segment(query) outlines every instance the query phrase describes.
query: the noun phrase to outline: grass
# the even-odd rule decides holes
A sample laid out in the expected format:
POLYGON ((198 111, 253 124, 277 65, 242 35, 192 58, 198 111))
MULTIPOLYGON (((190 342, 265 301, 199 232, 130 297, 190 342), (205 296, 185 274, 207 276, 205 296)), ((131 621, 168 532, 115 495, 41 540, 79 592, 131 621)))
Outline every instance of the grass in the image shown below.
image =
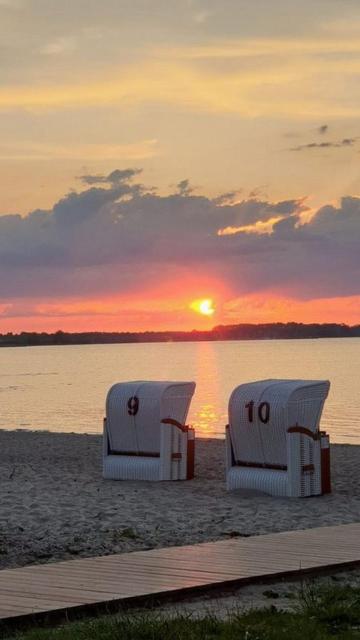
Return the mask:
POLYGON ((348 586, 316 586, 308 585, 301 588, 291 611, 279 611, 272 606, 261 610, 239 611, 222 620, 210 615, 198 619, 185 614, 167 618, 164 614, 159 615, 153 612, 142 614, 121 614, 96 618, 68 624, 55 628, 36 628, 2 637, 7 640, 329 640, 335 638, 339 640, 360 640, 360 588, 348 586))

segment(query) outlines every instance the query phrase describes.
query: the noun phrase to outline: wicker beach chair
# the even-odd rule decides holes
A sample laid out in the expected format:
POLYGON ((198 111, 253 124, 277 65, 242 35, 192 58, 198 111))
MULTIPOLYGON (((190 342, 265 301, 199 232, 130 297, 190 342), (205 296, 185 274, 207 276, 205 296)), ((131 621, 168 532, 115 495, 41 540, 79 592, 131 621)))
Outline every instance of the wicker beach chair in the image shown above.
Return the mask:
POLYGON ((104 421, 103 456, 103 477, 107 479, 122 480, 180 480, 191 479, 194 474, 194 453, 195 435, 194 430, 185 424, 189 407, 195 388, 195 382, 171 382, 136 381, 124 383, 119 383, 112 386, 108 393, 106 403, 106 417, 104 421))
POLYGON ((276 496, 302 497, 330 493, 329 437, 318 429, 322 411, 330 386, 329 381, 285 380, 277 380, 273 379, 240 385, 232 392, 229 402, 229 424, 226 428, 226 448, 227 486, 229 490, 240 489, 255 489, 276 496))

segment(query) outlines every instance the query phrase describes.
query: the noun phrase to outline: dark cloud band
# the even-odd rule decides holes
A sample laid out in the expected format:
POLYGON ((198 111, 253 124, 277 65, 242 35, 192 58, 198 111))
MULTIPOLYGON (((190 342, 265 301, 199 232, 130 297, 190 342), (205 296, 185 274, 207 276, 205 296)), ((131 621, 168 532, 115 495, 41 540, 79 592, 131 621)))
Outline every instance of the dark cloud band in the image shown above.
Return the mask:
POLYGON ((82 181, 89 187, 78 193, 72 192, 59 201, 50 211, 36 210, 25 217, 10 215, 0 217, 0 295, 4 299, 34 296, 38 297, 85 296, 108 292, 124 293, 139 287, 156 287, 166 278, 176 277, 185 267, 195 279, 198 272, 210 274, 228 283, 235 295, 269 289, 299 297, 348 295, 360 293, 360 197, 344 197, 338 207, 326 206, 319 209, 309 222, 301 223, 301 215, 306 209, 303 200, 286 200, 279 202, 250 198, 241 201, 233 200, 233 193, 212 199, 193 194, 188 180, 180 182, 174 195, 160 196, 133 180, 139 173, 138 169, 115 170, 107 176, 82 176, 82 181), (266 233, 259 234, 259 225, 268 225, 266 233), (229 228, 231 233, 218 233, 229 228))

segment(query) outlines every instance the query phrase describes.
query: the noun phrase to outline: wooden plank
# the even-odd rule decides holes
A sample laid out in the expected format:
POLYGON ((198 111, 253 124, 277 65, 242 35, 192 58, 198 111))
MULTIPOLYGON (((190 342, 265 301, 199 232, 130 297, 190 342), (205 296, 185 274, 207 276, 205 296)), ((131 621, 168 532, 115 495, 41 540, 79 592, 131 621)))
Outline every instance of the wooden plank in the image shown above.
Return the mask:
MULTIPOLYGON (((262 557, 249 555, 245 558, 235 558, 231 561, 222 562, 211 559, 207 560, 213 571, 206 571, 201 560, 195 560, 190 564, 185 560, 179 559, 176 567, 165 559, 161 569, 157 569, 159 573, 165 569, 170 575, 180 575, 180 570, 190 572, 194 575, 207 574, 210 579, 212 574, 219 575, 232 575, 247 570, 251 571, 259 567, 276 570, 280 565, 282 568, 289 567, 297 568, 300 562, 311 563, 315 565, 320 564, 328 565, 329 559, 326 555, 320 557, 307 554, 303 556, 300 561, 297 555, 266 555, 262 557)), ((352 560, 352 555, 350 558, 339 557, 336 561, 352 560)), ((156 571, 156 565, 148 565, 148 567, 156 571)), ((123 575, 121 568, 119 568, 119 575, 123 575)), ((134 565, 134 573, 139 569, 134 565)), ((130 562, 127 566, 131 568, 130 562)))
POLYGON ((15 582, 2 587, 0 591, 1 594, 22 594, 22 593, 34 596, 54 598, 62 599, 65 593, 67 598, 86 603, 92 600, 97 600, 101 601, 107 598, 111 599, 118 597, 122 590, 121 589, 113 590, 109 588, 97 589, 90 589, 87 585, 84 589, 79 585, 70 585, 67 587, 56 582, 56 585, 47 584, 36 582, 32 585, 15 582))
POLYGON ((211 566, 206 566, 202 560, 195 563, 190 563, 184 559, 180 559, 176 562, 165 559, 161 564, 158 561, 154 562, 133 561, 130 557, 123 560, 114 558, 114 562, 112 567, 105 567, 95 563, 85 568, 61 568, 56 572, 37 572, 29 573, 17 568, 16 573, 7 573, 10 580, 12 575, 17 575, 19 579, 31 579, 34 574, 41 577, 61 576, 65 578, 87 578, 95 572, 97 577, 106 577, 110 575, 114 577, 118 577, 132 575, 146 575, 156 572, 160 575, 167 574, 171 571, 173 575, 187 575, 191 571, 209 576, 221 572, 221 566, 226 567, 226 563, 216 563, 220 567, 220 571, 216 570, 211 566))
POLYGON ((1 595, 1 603, 7 605, 17 604, 20 605, 24 605, 33 609, 40 608, 44 610, 50 610, 58 608, 64 608, 68 607, 73 604, 66 599, 60 600, 62 601, 49 599, 44 597, 40 599, 30 596, 21 596, 17 594, 16 596, 12 595, 8 596, 2 592, 1 595))
MULTIPOLYGON (((127 573, 126 575, 116 576, 110 575, 101 577, 94 575, 89 575, 87 580, 82 577, 76 577, 68 578, 61 576, 52 578, 48 577, 37 578, 35 574, 33 578, 19 579, 17 575, 12 579, 4 583, 4 588, 6 588, 6 584, 25 584, 30 585, 34 583, 52 586, 53 583, 59 586, 81 586, 85 584, 89 591, 93 591, 101 585, 108 585, 107 591, 111 592, 111 586, 118 590, 122 584, 130 579, 133 583, 138 582, 142 583, 152 581, 157 581, 163 583, 181 583, 185 580, 190 579, 208 581, 225 578, 227 577, 228 573, 217 574, 185 573, 181 575, 171 574, 170 572, 160 573, 153 572, 145 574, 133 574, 127 573)), ((238 575, 234 571, 233 575, 238 575)))
MULTIPOLYGON (((211 579, 224 575, 233 574, 242 569, 248 569, 260 567, 269 568, 278 568, 279 564, 283 566, 297 566, 299 562, 309 562, 315 565, 329 563, 329 558, 325 556, 321 557, 315 557, 304 553, 300 559, 298 555, 279 554, 270 556, 266 554, 263 558, 258 556, 243 558, 232 558, 231 562, 215 563, 212 559, 208 560, 213 570, 211 571, 205 569, 203 564, 199 560, 183 566, 180 558, 177 568, 173 566, 172 561, 169 565, 165 558, 162 566, 150 565, 143 567, 136 564, 132 565, 129 559, 124 559, 124 564, 119 566, 115 559, 113 569, 100 570, 98 566, 87 567, 86 571, 59 571, 56 575, 53 571, 49 574, 44 573, 40 575, 33 573, 22 574, 20 569, 14 571, 19 572, 13 576, 8 574, 7 579, 16 579, 21 582, 34 579, 51 581, 55 576, 58 581, 62 580, 66 583, 73 580, 77 582, 84 580, 96 579, 97 583, 101 580, 118 583, 122 580, 131 577, 135 580, 138 576, 141 580, 145 577, 155 575, 163 578, 170 575, 172 579, 192 576, 211 579)), ((336 561, 351 560, 352 556, 337 556, 336 561)))
MULTIPOLYGON (((154 567, 151 571, 145 571, 138 567, 131 569, 131 565, 127 565, 127 570, 108 572, 102 575, 95 566, 92 572, 69 575, 62 573, 57 576, 50 576, 33 574, 25 576, 16 574, 8 577, 6 581, 2 582, 5 586, 10 583, 19 585, 36 583, 50 586, 54 583, 59 586, 101 591, 120 591, 124 583, 129 589, 129 579, 131 585, 138 583, 142 584, 147 583, 178 586, 186 582, 215 582, 233 579, 240 575, 251 575, 265 570, 269 572, 278 571, 279 563, 275 561, 264 560, 259 563, 244 561, 238 562, 236 566, 212 572, 203 571, 192 568, 186 570, 163 567, 159 568, 154 567)), ((282 565, 283 571, 286 567, 289 570, 298 568, 298 564, 284 560, 282 565)))
POLYGON ((118 589, 122 584, 131 580, 131 584, 149 582, 165 584, 170 583, 170 584, 181 583, 190 579, 208 582, 227 579, 229 575, 236 578, 237 572, 233 571, 212 572, 212 573, 197 571, 185 571, 181 572, 174 570, 169 570, 155 571, 152 572, 139 572, 131 571, 115 576, 108 573, 108 576, 90 575, 88 581, 86 578, 73 576, 70 578, 63 576, 58 576, 55 578, 45 577, 37 578, 37 576, 22 579, 17 576, 8 581, 8 584, 18 584, 19 586, 26 584, 30 586, 34 583, 46 585, 52 585, 55 581, 57 586, 69 587, 73 586, 86 584, 86 588, 91 591, 95 590, 102 585, 107 585, 110 592, 113 588, 118 589))

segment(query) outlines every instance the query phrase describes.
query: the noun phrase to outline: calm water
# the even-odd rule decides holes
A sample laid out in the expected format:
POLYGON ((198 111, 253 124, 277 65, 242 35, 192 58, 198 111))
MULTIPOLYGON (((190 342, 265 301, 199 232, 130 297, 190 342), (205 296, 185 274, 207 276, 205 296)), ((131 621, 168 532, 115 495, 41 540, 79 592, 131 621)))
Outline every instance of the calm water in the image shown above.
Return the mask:
POLYGON ((360 339, 265 341, 247 341, 191 343, 133 344, 7 348, 0 348, 0 428, 13 429, 20 428, 70 432, 101 432, 106 392, 113 382, 135 379, 194 379, 197 383, 197 389, 192 403, 189 421, 196 427, 198 435, 222 437, 227 419, 227 404, 230 393, 235 386, 243 382, 271 377, 288 378, 325 378, 331 380, 331 391, 325 406, 322 424, 330 433, 333 442, 360 443, 360 339))

